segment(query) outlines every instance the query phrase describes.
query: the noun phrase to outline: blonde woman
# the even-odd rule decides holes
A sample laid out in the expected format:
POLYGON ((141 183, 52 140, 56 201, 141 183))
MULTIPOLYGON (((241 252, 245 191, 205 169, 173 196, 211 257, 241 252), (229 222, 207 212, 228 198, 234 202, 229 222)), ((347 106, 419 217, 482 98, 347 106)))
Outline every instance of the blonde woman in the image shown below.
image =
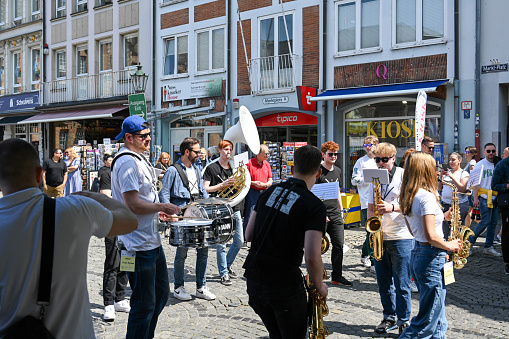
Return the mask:
MULTIPOLYGON (((416 240, 414 249, 411 258, 411 273, 415 280, 419 289, 419 312, 411 321, 410 325, 400 334, 399 339, 428 338, 445 338, 448 325, 445 314, 445 306, 446 288, 444 284, 443 268, 447 260, 447 251, 459 251, 461 244, 460 240, 444 241, 443 236, 442 223, 444 218, 444 214, 439 203, 437 191, 438 185, 435 160, 431 155, 421 152, 415 152, 410 154, 406 161, 400 197, 401 212, 406 216, 409 228, 416 240)), ((445 213, 450 217, 450 212, 445 213)))
POLYGON ((170 155, 166 152, 162 152, 158 160, 155 165, 155 168, 161 169, 162 171, 158 178, 161 181, 167 169, 169 168, 171 159, 170 155))
POLYGON ((64 192, 64 196, 68 196, 72 193, 82 191, 82 184, 83 186, 80 170, 80 159, 73 147, 68 147, 64 152, 64 160, 67 166, 68 179, 66 183, 64 192))

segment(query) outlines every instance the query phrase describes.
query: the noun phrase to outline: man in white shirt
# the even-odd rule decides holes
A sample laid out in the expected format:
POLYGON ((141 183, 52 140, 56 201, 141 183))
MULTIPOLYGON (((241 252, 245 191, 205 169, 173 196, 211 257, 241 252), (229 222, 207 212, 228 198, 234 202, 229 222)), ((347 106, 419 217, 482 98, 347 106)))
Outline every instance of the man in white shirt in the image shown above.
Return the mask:
POLYGON ((483 168, 481 175, 480 185, 473 188, 472 193, 474 197, 474 207, 480 208, 481 220, 476 226, 474 230, 475 235, 471 236, 469 240, 472 247, 481 233, 486 229, 486 238, 483 253, 490 255, 499 257, 501 254, 493 248, 493 242, 495 234, 495 230, 498 220, 498 210, 494 202, 496 198, 496 191, 492 191, 492 181, 494 169, 495 168, 494 161, 496 154, 496 146, 492 143, 487 143, 484 148, 484 152, 485 158, 478 162, 476 164, 472 171, 474 172, 481 167, 483 168))
POLYGON ((158 316, 166 304, 169 293, 169 284, 167 266, 159 232, 157 228, 158 214, 163 218, 169 218, 170 215, 179 213, 181 208, 169 203, 159 203, 156 186, 157 178, 154 169, 142 153, 150 149, 150 134, 149 124, 142 118, 138 116, 130 116, 123 121, 121 133, 117 136, 116 140, 124 139, 124 145, 116 156, 112 164, 111 185, 113 199, 123 202, 137 217, 139 224, 137 231, 117 238, 135 258, 134 272, 128 272, 129 282, 132 290, 131 301, 131 310, 128 321, 126 339, 153 338, 158 316))
MULTIPOLYGON (((367 212, 369 191, 369 182, 364 182, 363 171, 365 169, 376 169, 377 166, 374 160, 374 155, 373 150, 375 149, 379 142, 378 138, 374 136, 368 135, 364 140, 364 147, 367 154, 358 159, 354 167, 351 181, 352 185, 357 186, 359 196, 361 205, 361 226, 364 227, 367 219, 367 212)), ((366 267, 370 267, 372 264, 370 257, 372 253, 369 242, 369 234, 367 231, 366 238, 362 248, 361 259, 362 264, 366 267)))
MULTIPOLYGON (((9 139, 0 143, 0 188, 4 196, 0 200, 0 285, 0 338, 6 334, 6 330, 26 316, 40 317, 41 307, 37 303, 41 256, 44 194, 40 190, 42 180, 38 154, 31 144, 19 139, 9 139)), ((137 219, 124 205, 101 194, 88 192, 80 192, 73 195, 56 199, 52 278, 49 306, 45 306, 44 325, 57 338, 95 338, 87 286, 87 274, 88 246, 91 236, 103 237, 129 233, 137 228, 137 219)))

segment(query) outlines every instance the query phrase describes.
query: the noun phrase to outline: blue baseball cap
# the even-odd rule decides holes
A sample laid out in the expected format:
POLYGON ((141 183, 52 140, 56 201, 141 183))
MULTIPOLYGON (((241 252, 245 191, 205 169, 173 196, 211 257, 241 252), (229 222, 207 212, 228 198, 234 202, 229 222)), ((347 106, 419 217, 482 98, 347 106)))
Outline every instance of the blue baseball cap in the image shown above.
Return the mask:
POLYGON ((116 136, 115 140, 119 140, 123 138, 126 132, 127 133, 132 133, 136 132, 149 128, 141 126, 146 122, 142 117, 135 115, 127 117, 124 121, 123 121, 121 133, 120 134, 116 136))

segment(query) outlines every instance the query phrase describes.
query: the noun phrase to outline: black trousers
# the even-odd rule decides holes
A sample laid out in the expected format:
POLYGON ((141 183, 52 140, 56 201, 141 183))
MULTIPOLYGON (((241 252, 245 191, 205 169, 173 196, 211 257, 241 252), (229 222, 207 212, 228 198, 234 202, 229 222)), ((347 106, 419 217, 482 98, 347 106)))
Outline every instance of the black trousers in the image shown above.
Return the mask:
POLYGON ((120 253, 117 241, 117 237, 105 237, 105 242, 106 256, 104 264, 103 283, 103 298, 105 306, 112 305, 116 302, 124 300, 126 287, 128 282, 127 272, 120 271, 120 253))
POLYGON ((509 208, 504 208, 506 209, 499 209, 500 212, 502 216, 502 242, 501 240, 502 247, 502 251, 504 262, 509 265, 509 208))
POLYGON ((337 281, 343 275, 342 271, 343 257, 344 235, 344 221, 341 215, 341 213, 338 208, 338 211, 328 212, 327 215, 330 221, 327 224, 326 233, 330 234, 329 235, 332 247, 331 259, 333 271, 331 277, 333 281, 337 281))

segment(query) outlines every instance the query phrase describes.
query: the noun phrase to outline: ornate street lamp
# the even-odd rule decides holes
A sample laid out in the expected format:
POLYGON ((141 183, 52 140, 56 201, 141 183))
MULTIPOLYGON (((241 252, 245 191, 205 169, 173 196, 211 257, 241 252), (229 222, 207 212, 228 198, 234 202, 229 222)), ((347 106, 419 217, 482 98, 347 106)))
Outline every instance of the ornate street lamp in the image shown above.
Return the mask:
POLYGON ((131 80, 132 78, 132 83, 133 89, 135 93, 143 93, 145 90, 149 75, 145 74, 142 70, 142 66, 141 65, 137 65, 137 69, 135 73, 130 74, 131 80))

